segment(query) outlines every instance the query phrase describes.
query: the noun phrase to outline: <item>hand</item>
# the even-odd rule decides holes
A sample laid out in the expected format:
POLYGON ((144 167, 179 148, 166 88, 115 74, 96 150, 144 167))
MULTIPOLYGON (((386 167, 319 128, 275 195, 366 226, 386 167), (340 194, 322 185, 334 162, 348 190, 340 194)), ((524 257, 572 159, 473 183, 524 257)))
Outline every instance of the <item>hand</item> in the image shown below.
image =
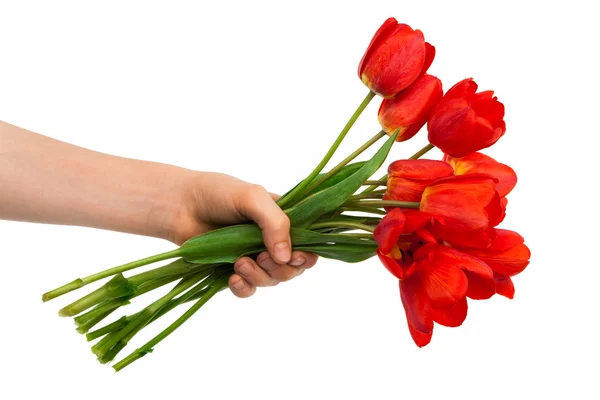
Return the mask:
POLYGON ((172 212, 167 224, 166 238, 180 245, 187 239, 222 226, 240 223, 250 220, 255 222, 262 229, 264 242, 268 251, 259 254, 255 261, 248 257, 241 257, 234 265, 235 274, 229 278, 229 287, 237 297, 249 297, 256 291, 256 287, 271 286, 291 279, 301 274, 316 263, 317 255, 291 250, 290 223, 288 218, 275 202, 278 196, 271 194, 260 186, 251 184, 227 175, 215 173, 190 172, 189 176, 182 180, 178 194, 179 199, 172 204, 179 204, 172 212))

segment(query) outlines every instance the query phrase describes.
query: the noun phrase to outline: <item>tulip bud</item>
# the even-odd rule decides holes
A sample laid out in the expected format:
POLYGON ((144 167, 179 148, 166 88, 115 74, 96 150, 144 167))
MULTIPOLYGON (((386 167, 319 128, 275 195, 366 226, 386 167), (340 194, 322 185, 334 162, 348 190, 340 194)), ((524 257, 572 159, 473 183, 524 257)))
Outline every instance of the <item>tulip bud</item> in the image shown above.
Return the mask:
POLYGON ((476 93, 478 85, 471 79, 465 79, 454 86, 448 91, 431 115, 428 122, 428 137, 430 142, 445 153, 453 157, 462 157, 492 145, 505 133, 504 110, 504 105, 493 95, 493 91, 487 91, 476 93))
POLYGON ((426 74, 417 79, 413 84, 393 98, 383 100, 378 113, 379 121, 383 129, 389 136, 399 129, 399 131, 396 141, 399 142, 405 141, 413 137, 422 127, 428 119, 432 111, 437 105, 443 97, 442 82, 436 77, 426 74))
POLYGON ((359 77, 369 89, 385 98, 391 98, 412 84, 420 75, 424 74, 433 60, 435 53, 434 47, 425 42, 422 32, 418 30, 414 30, 406 24, 399 24, 395 18, 388 18, 375 34, 364 55, 359 65, 358 72, 359 77))
POLYGON ((450 165, 442 161, 422 159, 423 160, 398 160, 390 164, 388 171, 388 178, 386 194, 386 199, 401 201, 420 202, 423 192, 427 186, 439 179, 452 176, 454 172, 450 165))

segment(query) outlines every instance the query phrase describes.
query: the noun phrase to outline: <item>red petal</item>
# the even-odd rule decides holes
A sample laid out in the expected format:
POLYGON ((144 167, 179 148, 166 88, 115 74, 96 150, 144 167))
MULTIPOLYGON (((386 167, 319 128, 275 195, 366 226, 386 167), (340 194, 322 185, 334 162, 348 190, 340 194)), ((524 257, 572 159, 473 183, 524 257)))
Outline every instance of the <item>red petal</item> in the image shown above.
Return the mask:
POLYGON ((442 161, 423 159, 419 159, 417 160, 398 160, 391 163, 388 168, 388 174, 391 176, 396 176, 413 180, 433 180, 454 175, 454 171, 452 167, 446 163, 442 161))
POLYGON ((407 279, 401 280, 399 284, 402 303, 405 311, 410 333, 417 346, 422 347, 426 345, 430 342, 433 330, 433 321, 431 313, 431 304, 417 276, 407 279))
POLYGON ((419 30, 415 30, 404 24, 399 24, 390 36, 369 55, 361 70, 361 80, 375 92, 386 98, 391 98, 411 85, 418 77, 423 67, 425 56, 425 47, 423 35, 419 30))
POLYGON ((398 22, 395 18, 391 17, 386 20, 376 32, 373 37, 364 55, 359 64, 358 71, 358 75, 362 80, 362 73, 366 64, 369 60, 375 49, 379 48, 394 32, 398 26, 398 22))
POLYGON ((495 273, 507 276, 513 276, 523 271, 528 265, 531 254, 530 250, 524 243, 523 237, 514 231, 499 229, 495 229, 496 237, 488 248, 484 249, 478 249, 466 248, 460 249, 464 252, 478 258, 487 264, 495 273))
POLYGON ((500 203, 495 187, 495 182, 490 177, 472 174, 468 175, 455 176, 441 179, 435 182, 425 189, 421 201, 420 210, 431 214, 440 217, 449 230, 458 233, 464 233, 468 231, 488 229, 498 216, 500 208, 500 203), (490 216, 495 219, 490 221, 490 216))
POLYGON ((456 175, 460 175, 476 173, 481 173, 490 175, 497 179, 496 189, 502 197, 506 196, 515 186, 517 182, 517 177, 515 171, 510 167, 497 161, 490 157, 481 153, 477 152, 461 158, 450 157, 446 156, 445 159, 454 169, 456 175))
POLYGON ((464 271, 468 279, 468 284, 467 297, 472 299, 479 300, 488 299, 494 295, 496 291, 495 283, 493 278, 488 279, 476 274, 469 271, 464 271))
POLYGON ((496 237, 489 248, 486 250, 489 252, 500 252, 511 248, 519 244, 524 244, 524 238, 518 233, 510 230, 500 229, 496 229, 496 237))
POLYGON ((392 210, 384 216, 374 231, 374 238, 378 244, 381 251, 385 254, 391 253, 398 241, 400 236, 404 230, 404 223, 406 219, 403 212, 398 208, 392 210))
POLYGON ((390 176, 388 180, 385 199, 400 201, 416 202, 420 202, 424 190, 429 185, 430 181, 423 181, 407 179, 395 176, 390 176))
POLYGON ((436 52, 434 46, 427 42, 425 42, 425 58, 423 68, 421 72, 421 75, 425 74, 431 65, 434 60, 436 52))
POLYGON ((471 78, 467 78, 457 83, 452 87, 448 91, 443 99, 452 99, 461 98, 468 99, 476 93, 478 86, 475 81, 471 78))
POLYGON ((444 326, 451 327, 457 327, 461 325, 465 320, 467 315, 468 307, 466 298, 463 298, 451 307, 443 309, 432 309, 432 316, 434 321, 444 326))
POLYGON ((483 93, 479 93, 477 97, 472 100, 471 105, 479 117, 485 118, 494 128, 501 126, 504 116, 505 110, 504 105, 495 98, 486 98, 480 95, 483 93))
POLYGON ((459 267, 449 264, 424 261, 418 264, 417 270, 423 285, 431 302, 433 308, 446 308, 453 305, 465 296, 468 288, 468 280, 464 273, 459 267))
POLYGON ((428 140, 445 153, 459 157, 471 153, 472 141, 471 133, 476 119, 476 114, 469 106, 468 102, 463 99, 448 99, 444 98, 434 110, 429 119, 427 124, 428 134, 428 140))
POLYGON ((496 275, 494 279, 495 279, 496 294, 497 293, 501 295, 510 299, 514 299, 515 290, 514 285, 510 277, 500 275, 496 275))
POLYGON ((386 269, 396 277, 400 279, 406 278, 402 267, 398 261, 392 258, 387 255, 382 253, 380 249, 378 249, 377 254, 380 260, 386 269))

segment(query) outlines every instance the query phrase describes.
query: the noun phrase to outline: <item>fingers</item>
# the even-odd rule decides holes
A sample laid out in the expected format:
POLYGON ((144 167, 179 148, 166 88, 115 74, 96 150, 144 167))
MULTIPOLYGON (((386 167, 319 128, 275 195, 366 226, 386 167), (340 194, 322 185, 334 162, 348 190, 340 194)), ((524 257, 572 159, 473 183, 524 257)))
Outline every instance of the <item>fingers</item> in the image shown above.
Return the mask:
POLYGON ((246 298, 252 296, 256 290, 256 286, 252 285, 239 275, 233 274, 229 279, 229 287, 233 294, 241 298, 246 298))
POLYGON ((280 264, 285 264, 290 261, 291 257, 290 222, 287 216, 275 202, 270 194, 263 188, 257 185, 252 185, 236 203, 237 209, 246 217, 256 222, 263 232, 263 239, 267 249, 273 260, 280 264))
POLYGON ((244 298, 252 295, 256 291, 256 287, 275 286, 280 282, 284 282, 300 275, 307 269, 312 267, 316 262, 318 257, 314 254, 295 251, 291 254, 291 259, 290 264, 279 264, 275 262, 268 252, 264 252, 258 255, 256 261, 248 257, 241 257, 234 265, 235 274, 229 279, 229 286, 231 290, 236 296, 244 298))

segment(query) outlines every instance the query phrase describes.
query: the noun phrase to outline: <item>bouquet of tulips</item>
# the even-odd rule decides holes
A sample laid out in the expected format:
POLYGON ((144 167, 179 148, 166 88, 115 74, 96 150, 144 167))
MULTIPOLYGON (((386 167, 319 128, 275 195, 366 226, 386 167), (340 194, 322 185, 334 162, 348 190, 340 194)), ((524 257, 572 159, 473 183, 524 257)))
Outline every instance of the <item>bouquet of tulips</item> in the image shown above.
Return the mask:
MULTIPOLYGON (((434 58, 435 48, 425 41, 422 32, 390 18, 376 32, 360 63, 358 73, 369 92, 317 167, 304 179, 277 201, 290 219, 292 244, 295 249, 346 262, 360 262, 377 255, 381 262, 399 281, 400 295, 413 341, 420 347, 430 343, 434 323, 454 327, 461 325, 467 314, 467 299, 488 299, 496 293, 511 298, 515 295, 512 278, 527 266, 530 254, 522 236, 515 232, 496 228, 505 216, 508 195, 518 181, 514 169, 478 152, 498 141, 505 134, 504 107, 490 91, 477 92, 477 84, 471 79, 462 80, 444 94, 440 79, 426 73, 434 58), (382 130, 333 168, 322 172, 360 114, 376 95, 384 97, 378 115, 382 130), (393 144, 412 138, 427 123, 429 144, 408 159, 391 162, 386 176, 376 180, 370 178, 383 164, 393 144), (360 154, 386 136, 385 140, 373 157, 366 161, 354 161, 360 154), (445 154, 443 160, 420 159, 435 146, 445 154)), ((103 286, 61 309, 59 315, 74 317, 78 332, 86 335, 89 341, 98 340, 91 349, 101 363, 111 362, 139 331, 180 305, 192 303, 178 319, 147 343, 113 365, 117 371, 151 352, 156 345, 179 327, 217 293, 226 287, 235 261, 242 256, 254 256, 265 250, 260 228, 251 222, 222 228, 192 238, 177 249, 109 269, 74 281, 44 294, 42 300, 47 301, 105 278, 111 278, 103 286), (137 297, 168 284, 173 285, 170 291, 138 312, 99 326, 102 321, 137 297), (164 260, 174 260, 166 265, 128 276, 123 275, 133 269, 164 260)))

